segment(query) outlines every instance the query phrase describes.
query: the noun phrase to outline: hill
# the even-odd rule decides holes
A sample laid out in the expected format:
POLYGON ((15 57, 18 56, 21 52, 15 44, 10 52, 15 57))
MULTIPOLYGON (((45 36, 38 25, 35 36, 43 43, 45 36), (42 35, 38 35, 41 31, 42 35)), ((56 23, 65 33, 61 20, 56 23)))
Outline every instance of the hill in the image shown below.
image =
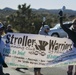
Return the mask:
POLYGON ((4 16, 4 17, 15 13, 16 11, 17 10, 7 7, 3 9, 0 9, 0 16, 4 16))
MULTIPOLYGON (((38 9, 31 8, 34 13, 43 14, 58 14, 60 10, 61 9, 50 9, 50 10, 42 8, 38 9)), ((0 16, 3 16, 1 15, 6 16, 7 16, 11 14, 14 14, 17 10, 7 7, 3 9, 0 9, 0 16)), ((76 10, 67 9, 63 12, 66 14, 71 15, 75 15, 76 17, 76 10)))
MULTIPOLYGON (((38 9, 33 9, 35 10, 31 9, 36 12, 42 13, 46 13, 44 12, 51 14, 58 14, 60 10, 61 9, 49 9, 51 10, 40 8, 41 9, 36 10, 38 9)), ((66 9, 65 11, 64 9, 64 14, 73 15, 75 15, 76 17, 76 10, 66 9)))

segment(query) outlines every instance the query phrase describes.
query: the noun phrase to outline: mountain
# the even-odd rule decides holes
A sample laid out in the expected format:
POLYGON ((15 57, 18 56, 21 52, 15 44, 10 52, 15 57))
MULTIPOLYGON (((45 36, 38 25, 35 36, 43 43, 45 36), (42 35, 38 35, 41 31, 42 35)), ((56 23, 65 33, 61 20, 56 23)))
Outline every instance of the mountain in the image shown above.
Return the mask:
POLYGON ((12 14, 16 12, 16 10, 8 7, 4 7, 6 8, 0 9, 0 16, 7 16, 12 14))
MULTIPOLYGON (((61 9, 49 9, 41 8, 39 9, 31 8, 34 13, 43 14, 58 14, 60 10, 61 9)), ((8 7, 3 8, 5 9, 0 9, 0 15, 2 15, 6 16, 12 14, 16 12, 16 10, 8 7)), ((64 14, 73 15, 75 15, 76 17, 76 10, 66 9, 64 10, 64 14)))
POLYGON ((0 9, 0 10, 5 11, 13 11, 17 9, 14 9, 8 7, 4 7, 6 8, 0 9))
MULTIPOLYGON (((58 14, 61 9, 47 9, 41 8, 37 10, 34 10, 34 12, 38 13, 42 13, 45 14, 43 13, 47 14, 45 13, 54 14, 58 14)), ((76 10, 66 9, 62 12, 65 14, 70 15, 75 15, 76 17, 76 10)))

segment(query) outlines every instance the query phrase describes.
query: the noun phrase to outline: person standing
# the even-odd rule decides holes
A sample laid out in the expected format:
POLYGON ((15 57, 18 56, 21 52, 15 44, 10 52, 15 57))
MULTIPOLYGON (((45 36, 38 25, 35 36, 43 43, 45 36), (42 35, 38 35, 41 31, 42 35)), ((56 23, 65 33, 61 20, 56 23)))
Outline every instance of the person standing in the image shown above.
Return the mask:
POLYGON ((7 27, 6 31, 4 32, 7 33, 9 32, 13 33, 13 30, 11 25, 9 24, 7 27))
MULTIPOLYGON (((76 51, 76 18, 72 20, 74 21, 72 21, 73 29, 72 30, 66 27, 67 23, 65 26, 62 21, 63 17, 63 12, 61 11, 59 12, 60 18, 60 24, 63 29, 68 35, 69 39, 71 39, 73 43, 73 46, 72 51, 76 51)), ((73 75, 73 69, 74 65, 69 65, 68 68, 67 75, 73 75)), ((75 67, 75 71, 74 75, 76 75, 76 64, 75 67)))
POLYGON ((3 41, 2 40, 2 36, 4 28, 3 24, 0 22, 0 75, 4 75, 3 71, 3 67, 6 67, 4 68, 8 67, 4 60, 3 54, 3 50, 4 46, 5 46, 3 41))
MULTIPOLYGON (((68 68, 67 74, 70 75, 74 74, 73 73, 73 69, 74 65, 69 65, 68 68)), ((76 19, 75 20, 74 18, 73 23, 75 23, 75 24, 72 25, 70 29, 75 32, 76 32, 76 19)), ((75 71, 74 75, 76 75, 76 64, 75 67, 75 71)), ((68 38, 70 38, 69 36, 68 38)))
MULTIPOLYGON (((39 34, 42 35, 46 35, 47 37, 50 27, 47 25, 45 25, 41 27, 39 31, 39 34)), ((44 75, 42 74, 41 73, 41 68, 39 68, 35 67, 34 70, 34 75, 44 75)))

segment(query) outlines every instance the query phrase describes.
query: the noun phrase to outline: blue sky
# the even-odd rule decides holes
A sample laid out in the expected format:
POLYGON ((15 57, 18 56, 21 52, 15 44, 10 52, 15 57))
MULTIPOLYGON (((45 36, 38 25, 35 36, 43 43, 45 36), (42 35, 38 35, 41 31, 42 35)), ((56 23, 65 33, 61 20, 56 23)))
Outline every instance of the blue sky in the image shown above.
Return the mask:
POLYGON ((36 8, 37 9, 41 8, 50 9, 60 9, 64 6, 66 6, 67 10, 68 9, 76 10, 76 0, 0 0, 0 9, 2 9, 6 7, 10 7, 16 9, 17 9, 18 5, 21 4, 19 5, 26 3, 27 5, 31 5, 31 8, 36 8))

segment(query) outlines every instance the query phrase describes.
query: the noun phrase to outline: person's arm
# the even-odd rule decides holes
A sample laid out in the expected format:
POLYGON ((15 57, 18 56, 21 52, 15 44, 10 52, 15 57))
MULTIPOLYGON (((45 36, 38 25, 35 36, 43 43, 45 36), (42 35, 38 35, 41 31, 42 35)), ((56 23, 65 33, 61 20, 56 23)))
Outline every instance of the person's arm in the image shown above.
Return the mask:
MULTIPOLYGON (((61 11, 59 12, 60 18, 59 17, 60 21, 60 25, 65 32, 69 35, 69 34, 73 34, 71 33, 74 32, 65 26, 69 24, 63 24, 63 12, 61 11)), ((72 25, 72 24, 71 23, 71 25, 72 25)))

